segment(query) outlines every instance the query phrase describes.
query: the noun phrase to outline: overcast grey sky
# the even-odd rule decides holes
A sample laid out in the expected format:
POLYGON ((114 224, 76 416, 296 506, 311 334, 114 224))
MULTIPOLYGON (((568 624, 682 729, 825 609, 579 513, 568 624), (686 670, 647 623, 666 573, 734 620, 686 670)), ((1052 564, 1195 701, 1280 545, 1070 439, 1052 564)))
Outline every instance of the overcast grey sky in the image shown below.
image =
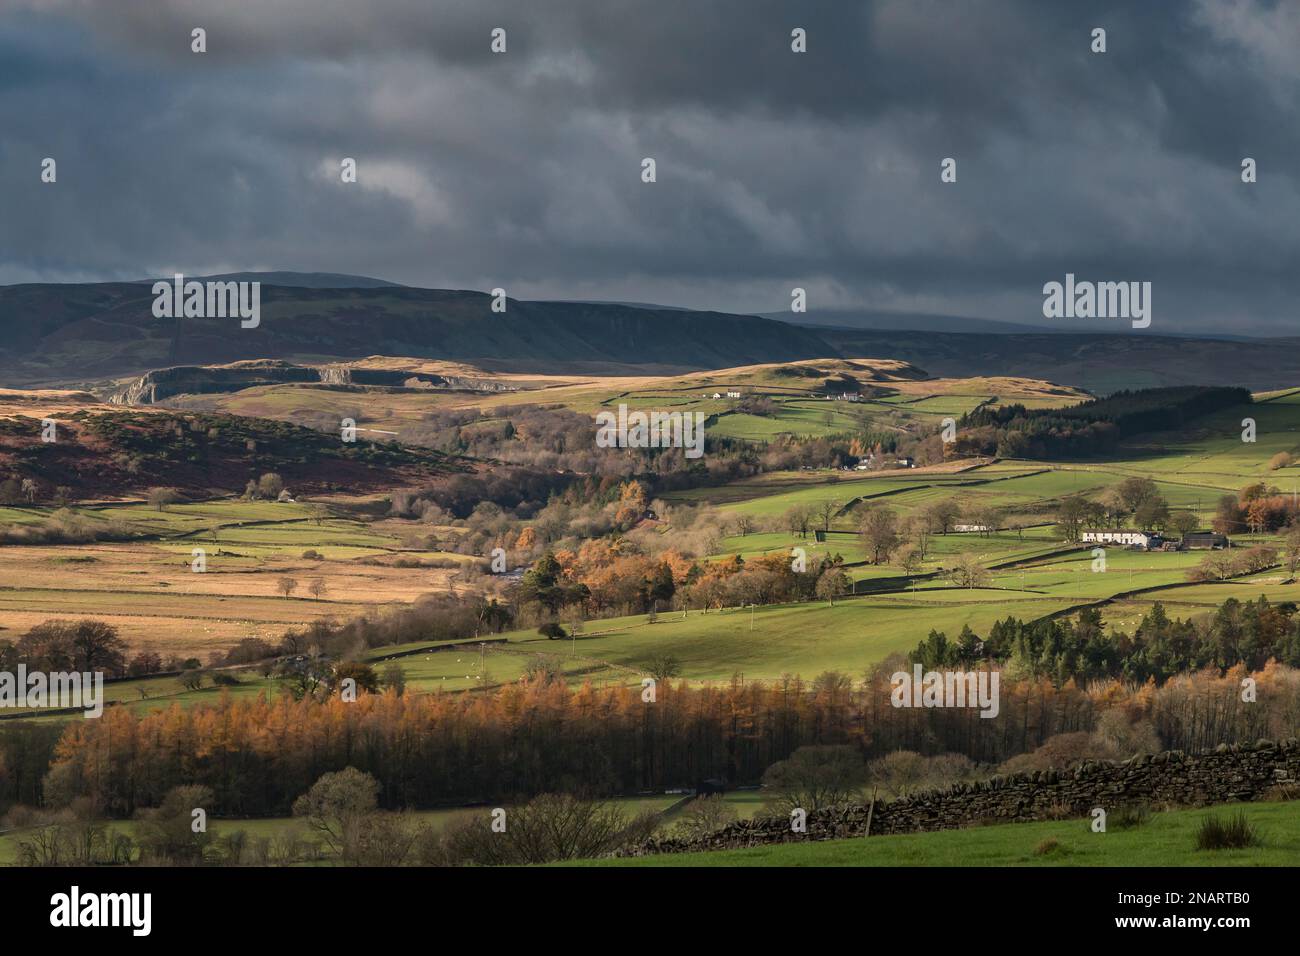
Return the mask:
MULTIPOLYGON (((1300 238, 1300 3, 1254 0, 1179 2, 1048 0, 795 0, 462 0, 0 0, 0 282, 86 280, 263 269, 362 273, 420 286, 506 289, 518 298, 605 298, 741 311, 788 309, 791 286, 807 287, 811 305, 944 312, 1042 324, 1042 284, 1072 271, 1082 279, 1152 281, 1155 331, 1297 334, 1300 238), (339 160, 357 158, 358 183, 340 183, 339 160), (190 30, 207 29, 208 53, 190 53, 190 30), (507 29, 508 53, 490 53, 492 28, 507 29), (40 161, 57 159, 58 183, 40 183, 40 161), (1259 182, 1240 182, 1244 156, 1258 160, 1259 182), (791 53, 790 30, 806 28, 808 53, 791 53), (940 183, 942 158, 957 159, 958 182, 940 183), (1107 29, 1107 53, 1090 52, 1092 27, 1107 29), (658 182, 641 183, 640 161, 656 158, 658 182)), ((1124 326, 1073 319, 1081 331, 1124 331, 1124 326)))

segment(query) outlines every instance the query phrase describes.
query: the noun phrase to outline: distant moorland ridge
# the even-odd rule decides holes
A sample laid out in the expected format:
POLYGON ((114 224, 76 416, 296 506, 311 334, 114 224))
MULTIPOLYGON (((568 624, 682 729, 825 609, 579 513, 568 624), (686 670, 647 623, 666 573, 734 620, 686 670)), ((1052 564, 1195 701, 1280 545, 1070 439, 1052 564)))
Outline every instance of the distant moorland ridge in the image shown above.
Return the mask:
MULTIPOLYGON (((894 329, 801 325, 799 313, 782 322, 770 317, 618 303, 507 300, 505 312, 493 312, 491 295, 475 291, 426 289, 377 284, 377 279, 262 273, 260 322, 256 328, 241 328, 237 318, 154 318, 150 282, 14 285, 0 288, 0 386, 82 385, 179 366, 208 366, 250 360, 287 360, 305 365, 378 355, 396 355, 470 363, 490 371, 601 374, 670 373, 829 357, 901 359, 946 377, 990 375, 1037 378, 1107 394, 1115 390, 1212 382, 1261 390, 1287 387, 1300 379, 1300 339, 1219 340, 1156 334, 1093 324, 1047 332, 973 319, 970 333, 909 326, 901 315, 894 329)), ((256 272, 224 278, 252 281, 256 272)))
POLYGON ((70 381, 85 382, 186 365, 212 365, 251 359, 286 359, 308 362, 386 354, 465 361, 485 367, 576 371, 595 366, 648 367, 680 371, 820 357, 837 353, 812 330, 751 316, 642 308, 612 304, 507 301, 505 312, 493 312, 491 296, 478 292, 404 288, 310 288, 262 285, 260 321, 256 328, 242 328, 236 318, 154 318, 151 286, 139 282, 71 285, 21 285, 0 288, 0 326, 7 331, 0 345, 0 384, 15 385, 70 381))

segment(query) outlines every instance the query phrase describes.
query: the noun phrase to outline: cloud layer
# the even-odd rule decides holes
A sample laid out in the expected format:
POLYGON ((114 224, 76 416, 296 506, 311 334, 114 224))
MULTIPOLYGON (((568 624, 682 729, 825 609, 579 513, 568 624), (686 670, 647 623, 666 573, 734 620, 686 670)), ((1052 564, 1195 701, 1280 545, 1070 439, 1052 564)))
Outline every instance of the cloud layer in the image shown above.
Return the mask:
POLYGON ((1250 0, 1181 4, 804 0, 462 2, 307 0, 220 4, 195 0, 9 0, 0 19, 0 281, 91 279, 262 269, 361 273, 424 286, 508 289, 512 296, 650 301, 735 311, 785 309, 792 285, 807 287, 812 305, 946 312, 1041 324, 1042 283, 1064 277, 1152 281, 1156 332, 1294 333, 1300 247, 1299 6, 1250 0), (358 160, 358 183, 344 185, 337 174, 344 156, 358 160), (40 183, 40 161, 57 159, 58 183, 40 183), (1256 158, 1260 181, 1242 184, 1240 161, 1256 158), (189 52, 193 27, 207 30, 208 53, 189 52), (1089 52, 1092 28, 1107 29, 1107 53, 1089 52), (942 158, 957 159, 958 182, 940 183, 942 158), (490 53, 492 28, 506 28, 508 52, 490 53), (808 53, 791 53, 790 30, 807 30, 808 53), (656 158, 658 182, 641 183, 641 159, 656 158))

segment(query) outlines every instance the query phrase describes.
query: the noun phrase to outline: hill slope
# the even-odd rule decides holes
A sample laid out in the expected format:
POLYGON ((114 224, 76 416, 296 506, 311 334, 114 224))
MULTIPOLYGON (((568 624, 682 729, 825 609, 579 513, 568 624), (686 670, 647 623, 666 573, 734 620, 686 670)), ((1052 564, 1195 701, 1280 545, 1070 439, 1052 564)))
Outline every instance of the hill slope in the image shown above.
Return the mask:
POLYGON ((360 435, 354 443, 344 443, 339 437, 282 421, 226 415, 174 414, 118 410, 94 405, 74 410, 65 406, 58 421, 56 442, 41 441, 41 412, 0 405, 0 474, 13 480, 34 479, 45 494, 62 485, 79 497, 98 498, 163 486, 200 494, 242 491, 247 482, 267 472, 279 473, 294 492, 346 491, 361 492, 418 482, 470 469, 470 463, 428 449, 409 447, 390 442, 375 443, 360 435))
POLYGON ((260 326, 244 330, 237 319, 154 318, 152 287, 137 282, 74 285, 29 284, 0 288, 0 327, 7 331, 0 345, 0 383, 13 385, 71 381, 83 382, 178 365, 210 365, 249 359, 315 360, 388 354, 471 362, 491 369, 540 368, 557 371, 633 366, 679 371, 808 358, 836 353, 814 331, 751 316, 638 308, 611 304, 509 301, 505 313, 492 313, 490 296, 477 292, 403 288, 310 288, 262 285, 260 326))
MULTIPOLYGON (((1017 376, 1081 387, 1103 394, 1120 389, 1210 383, 1266 390, 1300 383, 1297 338, 1228 341, 1115 330, 1085 334, 1072 327, 1049 331, 984 320, 969 326, 956 317, 898 318, 898 329, 888 316, 872 316, 870 329, 801 325, 766 317, 611 302, 509 301, 506 313, 491 312, 491 297, 481 292, 408 288, 361 277, 282 273, 238 273, 232 278, 263 281, 261 325, 244 330, 232 319, 154 319, 150 283, 34 284, 0 287, 0 385, 87 384, 174 366, 209 366, 254 359, 282 359, 311 365, 381 355, 467 363, 489 371, 564 374, 667 374, 823 358, 887 358, 912 363, 940 377, 1017 376)), ((833 313, 818 313, 811 321, 823 321, 833 313)))
POLYGON ((914 363, 939 376, 966 377, 986 374, 1041 379, 1072 385, 1100 394, 1126 389, 1205 384, 1243 386, 1256 391, 1288 387, 1300 381, 1300 355, 1295 338, 1229 341, 1129 333, 1112 334, 1022 333, 1004 335, 925 331, 818 329, 819 334, 838 349, 839 354, 897 359, 914 363))

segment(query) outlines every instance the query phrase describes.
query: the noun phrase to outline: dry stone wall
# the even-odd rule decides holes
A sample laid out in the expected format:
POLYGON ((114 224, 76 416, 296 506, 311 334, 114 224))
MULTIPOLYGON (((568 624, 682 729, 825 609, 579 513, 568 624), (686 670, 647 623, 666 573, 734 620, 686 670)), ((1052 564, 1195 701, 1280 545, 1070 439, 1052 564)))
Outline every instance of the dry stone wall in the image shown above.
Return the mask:
POLYGON ((765 844, 866 836, 869 816, 871 835, 906 833, 961 828, 979 824, 1021 822, 1085 816, 1096 806, 1111 812, 1125 805, 1196 807, 1219 803, 1259 800, 1278 785, 1295 785, 1300 779, 1300 740, 1260 741, 1252 744, 1222 745, 1209 754, 1189 755, 1176 751, 1140 756, 1121 763, 1089 761, 1070 771, 1043 771, 999 777, 867 806, 834 807, 807 815, 807 833, 792 833, 788 819, 738 821, 709 836, 693 840, 655 839, 630 852, 634 855, 751 847, 765 844))

